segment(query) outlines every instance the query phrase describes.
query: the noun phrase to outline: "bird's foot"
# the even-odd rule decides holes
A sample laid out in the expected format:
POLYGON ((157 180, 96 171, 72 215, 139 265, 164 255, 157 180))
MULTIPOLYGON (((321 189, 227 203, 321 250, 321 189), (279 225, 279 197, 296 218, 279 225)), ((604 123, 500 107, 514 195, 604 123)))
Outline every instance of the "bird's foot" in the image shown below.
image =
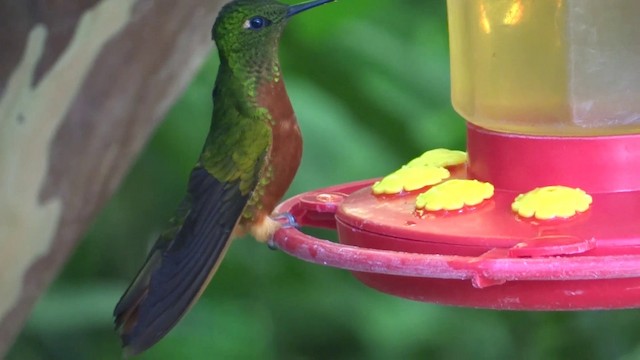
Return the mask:
POLYGON ((276 215, 271 218, 281 224, 281 228, 287 229, 290 228, 299 228, 300 226, 297 222, 295 218, 291 213, 287 212, 285 213, 281 213, 276 215))
MULTIPOLYGON (((290 212, 283 213, 277 214, 271 217, 274 221, 280 224, 280 228, 284 229, 293 228, 298 228, 301 226, 297 222, 294 216, 290 212)), ((278 248, 274 240, 274 236, 273 233, 267 242, 268 247, 272 250, 277 250, 278 248)))

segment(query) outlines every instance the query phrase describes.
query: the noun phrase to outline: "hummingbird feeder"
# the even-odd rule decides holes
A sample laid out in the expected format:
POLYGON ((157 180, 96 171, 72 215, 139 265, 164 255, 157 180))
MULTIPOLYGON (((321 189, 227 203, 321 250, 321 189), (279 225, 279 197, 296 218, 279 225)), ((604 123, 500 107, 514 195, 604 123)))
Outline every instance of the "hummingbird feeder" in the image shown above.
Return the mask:
POLYGON ((472 307, 521 310, 572 310, 640 307, 640 40, 640 27, 636 24, 640 3, 636 0, 508 0, 448 0, 451 61, 452 99, 455 108, 467 121, 467 152, 438 149, 426 152, 387 177, 334 186, 298 195, 282 203, 275 211, 292 215, 300 225, 338 230, 339 243, 313 238, 294 228, 281 228, 272 240, 279 249, 303 260, 350 270, 362 282, 383 292, 425 302, 472 307))

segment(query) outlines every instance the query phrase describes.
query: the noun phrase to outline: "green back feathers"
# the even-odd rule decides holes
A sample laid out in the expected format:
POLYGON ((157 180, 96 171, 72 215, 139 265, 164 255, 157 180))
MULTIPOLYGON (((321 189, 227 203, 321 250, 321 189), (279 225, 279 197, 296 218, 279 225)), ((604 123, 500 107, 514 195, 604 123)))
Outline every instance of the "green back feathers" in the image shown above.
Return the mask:
POLYGON ((253 110, 251 106, 247 106, 245 100, 228 97, 216 97, 214 103, 214 110, 211 129, 200 158, 201 165, 218 180, 226 182, 239 182, 239 188, 243 195, 251 192, 255 185, 264 162, 264 158, 272 142, 271 129, 269 125, 270 115, 259 108, 253 110))

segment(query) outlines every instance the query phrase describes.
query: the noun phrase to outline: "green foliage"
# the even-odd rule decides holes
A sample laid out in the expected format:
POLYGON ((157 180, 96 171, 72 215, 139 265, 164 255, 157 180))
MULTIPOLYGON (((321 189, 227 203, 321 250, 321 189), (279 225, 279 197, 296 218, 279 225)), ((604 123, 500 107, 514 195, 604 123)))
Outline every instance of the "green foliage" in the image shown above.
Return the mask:
MULTIPOLYGON (((438 359, 552 359, 575 358, 586 359, 639 358, 638 323, 630 311, 574 313, 550 313, 504 312, 445 307, 403 300, 370 290, 343 271, 308 264, 245 239, 237 240, 201 301, 166 338, 139 359, 395 359, 429 358, 438 359)), ((464 123, 450 107, 445 1, 343 0, 293 19, 283 38, 281 54, 284 77, 306 141, 303 162, 289 195, 332 184, 384 175, 418 154, 435 147, 464 148, 464 123)), ((218 60, 214 52, 196 79, 167 116, 115 197, 111 200, 50 291, 41 300, 7 359, 119 359, 119 342, 112 328, 111 310, 144 259, 146 251, 182 197, 190 168, 197 158, 208 129, 211 110, 210 95, 218 60)), ((318 232, 319 236, 331 237, 327 232, 318 232)))

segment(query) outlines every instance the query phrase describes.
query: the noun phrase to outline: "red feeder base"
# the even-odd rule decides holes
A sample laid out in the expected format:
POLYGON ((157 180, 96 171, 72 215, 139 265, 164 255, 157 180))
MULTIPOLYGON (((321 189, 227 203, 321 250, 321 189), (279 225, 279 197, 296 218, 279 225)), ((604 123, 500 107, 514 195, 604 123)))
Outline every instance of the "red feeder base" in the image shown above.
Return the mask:
POLYGON ((495 133, 469 126, 469 164, 450 169, 453 178, 470 178, 493 183, 496 188, 494 197, 471 211, 419 216, 414 212, 415 199, 420 191, 394 196, 379 197, 371 193, 371 180, 336 186, 299 195, 282 203, 276 211, 292 213, 300 225, 337 229, 341 244, 313 238, 295 229, 280 229, 273 241, 284 252, 311 262, 350 270, 364 283, 383 292, 411 299, 442 304, 512 310, 574 310, 640 307, 640 188, 640 136, 581 138, 527 137, 495 133), (511 203, 518 194, 546 185, 562 185, 581 188, 593 196, 591 209, 568 219, 539 221, 522 219, 511 211, 511 203))

